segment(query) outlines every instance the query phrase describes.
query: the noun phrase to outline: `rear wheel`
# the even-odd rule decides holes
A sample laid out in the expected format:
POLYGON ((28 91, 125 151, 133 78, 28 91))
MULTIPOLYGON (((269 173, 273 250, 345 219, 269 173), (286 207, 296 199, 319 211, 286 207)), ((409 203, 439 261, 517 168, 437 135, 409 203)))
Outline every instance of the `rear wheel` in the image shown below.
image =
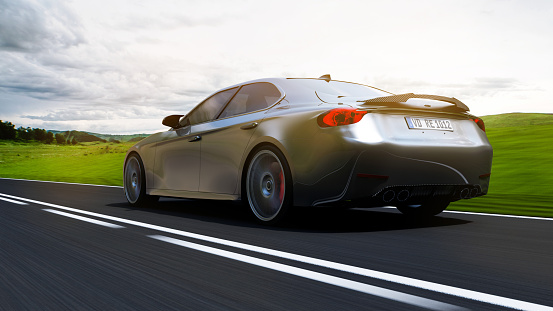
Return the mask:
POLYGON ((403 205, 397 206, 397 209, 407 216, 414 217, 430 217, 438 214, 445 210, 449 204, 449 200, 438 200, 436 201, 431 201, 420 204, 403 205))
POLYGON ((124 188, 127 201, 133 206, 143 206, 148 204, 157 202, 159 197, 146 194, 146 187, 145 174, 143 164, 139 156, 133 153, 126 161, 124 171, 124 188))
POLYGON ((246 196, 244 201, 251 209, 258 221, 269 224, 273 224, 279 221, 284 216, 292 202, 292 183, 290 169, 283 155, 277 148, 270 146, 266 146, 255 152, 248 165, 246 174, 245 187, 246 196))

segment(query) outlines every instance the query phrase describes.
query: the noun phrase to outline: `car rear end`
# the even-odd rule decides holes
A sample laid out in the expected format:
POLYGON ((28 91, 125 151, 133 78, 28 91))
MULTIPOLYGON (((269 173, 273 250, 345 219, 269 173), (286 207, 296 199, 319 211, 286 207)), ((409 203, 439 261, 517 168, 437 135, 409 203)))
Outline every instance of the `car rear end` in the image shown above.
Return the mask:
POLYGON ((467 113, 442 112, 437 110, 409 108, 403 108, 369 107, 358 107, 358 111, 367 111, 359 122, 350 125, 347 133, 343 133, 345 139, 358 150, 357 157, 350 176, 350 184, 344 198, 348 200, 365 202, 374 205, 403 205, 420 204, 430 201, 452 201, 471 198, 487 194, 491 172, 492 148, 487 138, 482 120, 467 113))
POLYGON ((487 138, 483 121, 469 113, 469 108, 457 99, 443 96, 408 94, 396 95, 364 85, 321 78, 317 79, 286 80, 287 84, 293 81, 297 87, 288 89, 287 97, 291 103, 314 102, 313 98, 308 96, 311 91, 318 103, 309 122, 301 123, 301 130, 290 129, 294 135, 284 135, 294 174, 294 203, 298 205, 334 205, 353 204, 357 206, 396 206, 404 212, 406 207, 435 205, 426 214, 436 214, 453 201, 481 196, 487 193, 491 174, 492 148, 487 138), (308 95, 295 97, 294 89, 308 95))

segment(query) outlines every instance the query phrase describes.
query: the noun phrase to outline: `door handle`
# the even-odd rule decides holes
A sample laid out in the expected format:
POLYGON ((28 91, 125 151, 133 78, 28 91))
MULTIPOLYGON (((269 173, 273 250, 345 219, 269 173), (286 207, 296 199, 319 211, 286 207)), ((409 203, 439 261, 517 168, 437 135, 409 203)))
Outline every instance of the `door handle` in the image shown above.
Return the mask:
POLYGON ((200 141, 201 140, 201 136, 194 136, 193 138, 189 140, 189 142, 193 142, 200 141))
POLYGON ((254 123, 247 124, 240 127, 240 129, 241 129, 245 130, 254 128, 258 126, 258 123, 256 122, 252 122, 254 123))

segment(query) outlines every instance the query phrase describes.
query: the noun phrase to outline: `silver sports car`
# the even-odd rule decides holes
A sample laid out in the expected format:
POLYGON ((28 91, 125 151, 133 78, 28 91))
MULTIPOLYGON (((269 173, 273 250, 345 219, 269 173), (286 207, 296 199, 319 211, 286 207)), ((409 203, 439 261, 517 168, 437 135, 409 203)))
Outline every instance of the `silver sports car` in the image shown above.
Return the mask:
POLYGON ((124 162, 124 186, 126 197, 131 205, 142 205, 157 201, 159 196, 224 200, 242 200, 260 222, 275 223, 293 206, 325 206, 330 205, 363 207, 395 206, 404 214, 417 217, 435 215, 441 212, 453 201, 481 196, 487 193, 491 173, 492 151, 482 119, 468 113, 469 108, 459 100, 449 97, 408 93, 397 95, 366 85, 334 80, 328 74, 317 78, 272 78, 255 80, 227 87, 209 96, 186 115, 170 115, 161 122, 171 128, 167 131, 151 135, 130 148, 124 162))

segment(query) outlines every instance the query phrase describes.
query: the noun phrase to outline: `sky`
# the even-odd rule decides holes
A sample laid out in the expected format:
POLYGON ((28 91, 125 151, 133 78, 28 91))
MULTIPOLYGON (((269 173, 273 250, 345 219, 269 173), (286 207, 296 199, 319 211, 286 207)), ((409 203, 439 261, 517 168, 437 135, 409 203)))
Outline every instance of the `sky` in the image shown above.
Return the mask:
POLYGON ((44 128, 50 130, 78 130, 108 134, 152 133, 167 130, 160 121, 169 114, 185 114, 203 99, 220 88, 250 80, 269 77, 317 77, 329 73, 333 79, 366 84, 395 93, 434 94, 458 98, 470 107, 472 113, 479 116, 515 112, 553 113, 553 1, 465 0, 310 1, 306 0, 253 1, 247 0, 130 0, 0 0, 0 119, 19 126, 44 128))

